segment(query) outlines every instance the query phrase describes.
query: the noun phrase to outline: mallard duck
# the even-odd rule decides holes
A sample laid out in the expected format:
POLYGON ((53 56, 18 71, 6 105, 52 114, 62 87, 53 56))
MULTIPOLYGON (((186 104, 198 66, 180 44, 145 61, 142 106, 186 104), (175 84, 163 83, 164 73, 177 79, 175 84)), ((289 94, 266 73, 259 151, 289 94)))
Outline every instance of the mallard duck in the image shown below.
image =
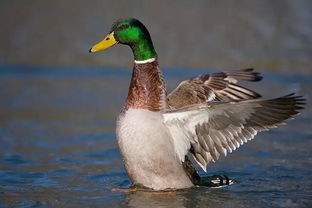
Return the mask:
POLYGON ((304 98, 291 94, 273 99, 261 99, 259 94, 236 83, 240 80, 251 81, 258 81, 262 79, 261 75, 252 69, 247 69, 202 75, 181 82, 171 93, 167 94, 161 70, 158 63, 158 59, 149 33, 145 26, 138 20, 133 18, 118 21, 114 23, 108 35, 101 41, 92 47, 88 52, 97 52, 108 48, 116 44, 129 45, 134 55, 134 64, 130 86, 125 104, 117 120, 116 134, 121 154, 128 174, 134 186, 149 188, 155 190, 176 189, 189 188, 199 183, 200 178, 189 157, 193 157, 195 162, 206 172, 209 162, 218 160, 219 156, 225 156, 256 136, 258 132, 277 127, 298 113, 304 104, 304 98))

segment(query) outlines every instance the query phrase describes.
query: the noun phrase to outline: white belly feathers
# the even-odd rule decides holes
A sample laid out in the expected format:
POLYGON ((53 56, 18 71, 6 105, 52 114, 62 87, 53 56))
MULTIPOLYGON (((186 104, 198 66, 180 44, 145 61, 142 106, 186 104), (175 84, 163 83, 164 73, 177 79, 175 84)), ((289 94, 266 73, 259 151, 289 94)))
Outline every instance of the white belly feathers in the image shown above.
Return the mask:
POLYGON ((140 184, 154 189, 175 188, 183 188, 192 186, 192 184, 186 175, 180 162, 175 154, 173 141, 167 128, 164 124, 161 112, 154 112, 143 109, 128 109, 125 113, 120 116, 117 122, 117 136, 118 142, 129 176, 135 184, 140 184), (186 177, 183 181, 180 177, 186 177))

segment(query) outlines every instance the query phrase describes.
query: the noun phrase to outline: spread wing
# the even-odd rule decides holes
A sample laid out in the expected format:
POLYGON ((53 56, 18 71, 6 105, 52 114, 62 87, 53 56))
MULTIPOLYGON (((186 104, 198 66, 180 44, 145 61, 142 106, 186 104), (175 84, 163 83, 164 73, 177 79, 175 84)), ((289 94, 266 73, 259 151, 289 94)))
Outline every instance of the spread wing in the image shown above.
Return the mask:
POLYGON ((228 101, 246 99, 252 99, 261 97, 259 94, 236 84, 238 80, 255 81, 260 81, 262 78, 258 72, 254 72, 252 68, 247 69, 225 72, 202 75, 189 80, 182 81, 175 90, 172 91, 167 97, 168 104, 172 109, 176 109, 190 105, 203 103, 214 100, 219 101, 228 101))
POLYGON ((228 152, 231 152, 253 138, 258 132, 274 128, 281 124, 286 120, 297 114, 299 109, 302 109, 305 101, 302 97, 291 94, 286 96, 274 99, 267 99, 269 100, 259 99, 245 100, 226 102, 211 102, 200 104, 191 105, 177 110, 171 110, 164 114, 164 120, 166 125, 169 129, 174 141, 175 150, 182 163, 186 154, 190 151, 198 164, 206 171, 207 165, 210 161, 216 161, 221 155, 226 156, 228 152))

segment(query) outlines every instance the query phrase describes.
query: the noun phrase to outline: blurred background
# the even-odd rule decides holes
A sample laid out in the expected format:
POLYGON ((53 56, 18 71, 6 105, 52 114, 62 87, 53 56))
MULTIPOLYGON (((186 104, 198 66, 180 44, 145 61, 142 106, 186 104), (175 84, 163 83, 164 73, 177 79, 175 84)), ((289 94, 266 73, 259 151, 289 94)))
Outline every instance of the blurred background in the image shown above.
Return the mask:
POLYGON ((234 1, 212 0, 187 1, 89 0, 0 0, 0 207, 147 207, 210 207, 312 207, 312 168, 312 107, 310 103, 312 95, 312 0, 238 0, 234 1), (110 191, 117 187, 129 187, 131 183, 125 171, 116 140, 115 121, 127 95, 133 61, 131 50, 123 45, 118 45, 100 53, 89 54, 88 49, 107 35, 113 22, 120 18, 134 17, 142 21, 150 31, 167 84, 168 92, 175 88, 179 82, 193 76, 217 71, 253 67, 265 77, 260 83, 241 83, 267 97, 275 97, 294 92, 307 98, 307 107, 284 127, 261 133, 253 140, 226 157, 210 164, 206 174, 199 169, 201 175, 224 174, 239 182, 228 187, 217 189, 198 187, 177 192, 174 196, 159 198, 145 192, 130 194, 110 191))
POLYGON ((212 1, 202 0, 194 2, 188 1, 135 1, 119 0, 114 1, 96 0, 85 1, 81 0, 70 0, 66 1, 58 0, 49 1, 33 0, 24 1, 16 0, 1 0, 0 5, 0 64, 38 65, 43 66, 104 66, 125 67, 132 63, 132 57, 129 48, 120 46, 114 48, 107 52, 89 55, 88 50, 90 46, 105 37, 113 22, 120 18, 134 17, 139 19, 146 25, 150 32, 163 67, 210 68, 217 68, 226 69, 246 67, 254 67, 269 71, 277 71, 300 74, 312 73, 312 2, 308 0, 280 0, 272 1, 268 0, 256 1, 241 0, 233 1, 212 1))

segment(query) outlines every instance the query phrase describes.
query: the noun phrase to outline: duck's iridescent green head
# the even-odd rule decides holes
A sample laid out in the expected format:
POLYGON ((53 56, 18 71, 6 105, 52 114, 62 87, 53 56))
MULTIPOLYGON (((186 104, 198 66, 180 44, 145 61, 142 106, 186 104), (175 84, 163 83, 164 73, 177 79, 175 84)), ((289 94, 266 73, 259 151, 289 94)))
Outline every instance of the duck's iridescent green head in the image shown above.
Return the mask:
POLYGON ((134 54, 135 60, 142 61, 156 57, 156 53, 154 49, 152 41, 149 33, 145 26, 141 22, 136 19, 130 18, 132 19, 120 20, 114 23, 109 34, 100 42, 92 47, 88 52, 95 52, 99 51, 104 50, 118 43, 128 45, 130 46, 134 54))

